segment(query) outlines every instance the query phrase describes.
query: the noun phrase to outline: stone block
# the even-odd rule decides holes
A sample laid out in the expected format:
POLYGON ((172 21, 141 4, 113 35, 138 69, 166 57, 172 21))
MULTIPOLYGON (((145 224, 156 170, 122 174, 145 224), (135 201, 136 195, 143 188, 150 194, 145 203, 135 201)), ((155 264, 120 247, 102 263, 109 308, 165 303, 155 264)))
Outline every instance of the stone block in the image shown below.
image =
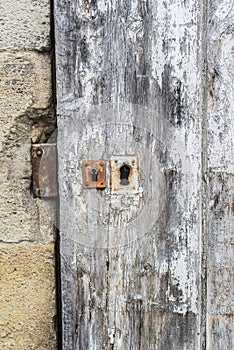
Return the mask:
POLYGON ((0 332, 1 336, 0 349, 28 350, 39 349, 43 350, 47 349, 51 350, 56 349, 55 324, 55 282, 54 259, 54 249, 52 245, 35 245, 31 247, 20 245, 14 245, 16 246, 0 247, 0 332))
POLYGON ((0 52, 0 74, 1 78, 0 85, 0 112, 1 120, 5 122, 9 118, 15 118, 27 114, 33 115, 33 111, 36 109, 47 109, 51 101, 51 66, 50 55, 34 52, 0 52))
POLYGON ((50 43, 50 0, 23 0, 25 1, 17 0, 7 0, 1 1, 0 10, 0 26, 1 30, 0 41, 0 50, 7 50, 25 49, 48 50, 50 43))
POLYGON ((33 52, 21 52, 11 53, 5 52, 0 54, 0 74, 2 78, 0 84, 0 159, 1 163, 0 172, 0 188, 1 194, 0 205, 1 209, 0 214, 0 240, 8 243, 13 242, 32 241, 42 243, 53 241, 53 235, 52 224, 49 219, 46 204, 32 197, 31 188, 31 161, 30 152, 31 142, 40 141, 45 141, 46 137, 56 125, 51 107, 51 72, 50 59, 49 55, 33 52))

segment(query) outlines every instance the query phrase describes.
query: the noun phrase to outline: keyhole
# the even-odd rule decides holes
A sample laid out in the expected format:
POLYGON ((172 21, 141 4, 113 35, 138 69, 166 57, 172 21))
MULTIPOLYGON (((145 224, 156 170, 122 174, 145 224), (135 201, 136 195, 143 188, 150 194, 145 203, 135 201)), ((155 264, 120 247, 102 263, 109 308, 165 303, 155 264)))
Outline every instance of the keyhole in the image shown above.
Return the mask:
POLYGON ((129 184, 130 168, 131 167, 125 164, 122 167, 121 165, 120 171, 120 175, 121 185, 125 186, 129 184))
POLYGON ((90 172, 91 174, 91 178, 92 182, 97 182, 97 179, 98 169, 94 168, 92 168, 90 172))

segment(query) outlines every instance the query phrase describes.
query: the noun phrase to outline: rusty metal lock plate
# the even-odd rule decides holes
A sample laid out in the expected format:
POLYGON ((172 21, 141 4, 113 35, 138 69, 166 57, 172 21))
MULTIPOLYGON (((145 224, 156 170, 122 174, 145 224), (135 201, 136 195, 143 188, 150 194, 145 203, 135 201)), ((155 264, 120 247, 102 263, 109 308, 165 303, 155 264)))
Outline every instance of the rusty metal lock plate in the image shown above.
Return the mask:
POLYGON ((112 194, 133 194, 138 193, 139 189, 139 178, 138 159, 137 155, 118 155, 110 157, 110 174, 111 190, 112 194))
POLYGON ((94 188, 101 189, 105 189, 106 187, 106 161, 104 160, 86 160, 82 162, 82 169, 83 183, 83 187, 87 189, 94 188))
POLYGON ((56 144, 33 144, 31 149, 32 159, 32 166, 33 188, 33 193, 34 197, 46 198, 57 197, 57 163, 56 144))

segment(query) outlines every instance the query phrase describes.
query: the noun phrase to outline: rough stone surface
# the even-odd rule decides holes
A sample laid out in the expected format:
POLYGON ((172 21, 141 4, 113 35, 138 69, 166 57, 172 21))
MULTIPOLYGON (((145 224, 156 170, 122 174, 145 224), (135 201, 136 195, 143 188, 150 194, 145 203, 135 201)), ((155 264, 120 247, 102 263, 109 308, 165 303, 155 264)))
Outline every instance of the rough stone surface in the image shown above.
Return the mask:
POLYGON ((31 247, 27 247, 20 245, 8 247, 0 247, 0 332, 1 336, 0 341, 0 349, 25 349, 23 350, 32 349, 55 349, 55 342, 54 319, 55 315, 54 268, 54 252, 53 245, 35 245, 31 247))
POLYGON ((44 53, 30 52, 24 52, 4 52, 0 53, 0 72, 1 76, 0 87, 0 114, 6 118, 9 117, 17 117, 30 112, 30 109, 45 109, 50 105, 51 91, 51 77, 50 56, 44 53))
POLYGON ((0 181, 1 197, 0 204, 1 208, 0 215, 0 241, 7 242, 32 241, 44 242, 53 239, 52 232, 48 227, 49 223, 47 210, 41 201, 33 198, 30 190, 31 180, 31 164, 30 153, 31 141, 36 142, 45 141, 48 136, 54 128, 55 123, 51 106, 51 74, 50 59, 49 55, 41 54, 34 52, 24 52, 10 53, 6 52, 0 54, 0 73, 1 77, 0 86, 0 157, 1 161, 0 176, 0 181))
MULTIPOLYGON (((33 197, 31 189, 31 164, 30 149, 32 143, 46 142, 54 129, 56 123, 53 109, 51 75, 50 28, 50 0, 0 0, 0 160, 0 189, 1 193, 0 208, 0 350, 54 349, 56 348, 55 265, 54 240, 54 233, 53 222, 50 218, 51 209, 42 201, 33 197)), ((52 207, 55 203, 46 203, 52 207)))
POLYGON ((50 11, 49 7, 50 1, 48 0, 6 0, 0 0, 0 26, 1 30, 0 43, 0 50, 9 49, 31 49, 44 50, 49 48, 50 40, 50 11))

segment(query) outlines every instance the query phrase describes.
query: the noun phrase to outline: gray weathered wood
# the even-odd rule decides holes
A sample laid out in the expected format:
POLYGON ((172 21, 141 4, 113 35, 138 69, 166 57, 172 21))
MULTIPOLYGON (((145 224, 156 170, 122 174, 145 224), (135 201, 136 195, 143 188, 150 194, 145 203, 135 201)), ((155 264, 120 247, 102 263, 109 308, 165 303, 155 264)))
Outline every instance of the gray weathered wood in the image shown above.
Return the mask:
MULTIPOLYGON (((211 223, 206 236, 206 203, 202 203, 202 176, 207 168, 205 128, 209 125, 208 135, 209 167, 214 168, 221 156, 217 149, 212 149, 209 131, 219 137, 213 127, 216 113, 210 112, 207 126, 206 119, 206 95, 207 89, 205 71, 207 33, 206 28, 206 3, 191 1, 175 1, 118 0, 107 1, 55 0, 56 34, 56 60, 58 111, 58 146, 60 209, 63 349, 82 349, 191 350, 206 349, 206 291, 216 311, 212 314, 209 302, 207 320, 222 338, 215 349, 225 349, 225 336, 231 334, 230 312, 226 312, 222 319, 218 304, 218 297, 212 296, 214 284, 212 274, 218 272, 214 251, 215 227, 221 222, 213 220, 218 211, 211 209, 208 217, 211 223), (110 191, 110 185, 103 191, 94 189, 86 190, 82 188, 81 164, 84 159, 104 159, 109 163, 111 156, 136 154, 139 162, 139 188, 133 193, 115 194, 110 191), (207 249, 210 261, 208 267, 213 272, 208 277, 207 288, 204 274, 207 249)), ((211 4, 208 14, 215 24, 211 21, 209 36, 209 64, 213 73, 212 63, 217 57, 212 48, 212 40, 216 40, 216 26, 220 26, 213 15, 214 11, 211 4)), ((209 187, 211 200, 219 181, 219 174, 211 177, 209 187)), ((229 192, 232 180, 227 176, 222 180, 229 192)), ((210 90, 214 94, 216 81, 211 73, 210 90)), ((208 349, 212 349, 216 337, 208 336, 208 349)), ((219 245, 226 248, 230 238, 228 229, 228 240, 219 245)), ((226 280, 228 286, 230 279, 229 271, 226 280)), ((228 306, 223 303, 223 310, 229 310, 228 306)), ((106 171, 110 179, 110 167, 106 171)), ((229 336, 227 345, 232 344, 229 336)), ((227 162, 231 160, 228 154, 227 162)))
POLYGON ((234 227, 233 223, 234 211, 234 163, 233 158, 234 150, 233 146, 234 132, 234 90, 233 86, 234 76, 233 54, 234 42, 233 22, 234 18, 233 0, 224 1, 210 1, 208 16, 209 20, 208 33, 208 126, 207 140, 208 148, 207 152, 208 160, 208 179, 209 193, 207 249, 207 349, 218 350, 234 349, 234 291, 233 274, 234 268, 233 235, 234 227))

